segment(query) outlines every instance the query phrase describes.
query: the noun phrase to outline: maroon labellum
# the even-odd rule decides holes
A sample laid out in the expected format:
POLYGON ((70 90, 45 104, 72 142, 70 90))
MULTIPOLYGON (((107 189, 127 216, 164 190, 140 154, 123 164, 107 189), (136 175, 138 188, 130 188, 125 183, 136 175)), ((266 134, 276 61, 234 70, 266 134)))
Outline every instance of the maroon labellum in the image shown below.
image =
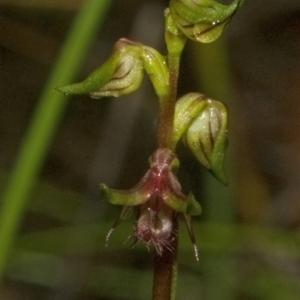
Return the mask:
POLYGON ((164 248, 173 251, 172 242, 174 238, 172 233, 177 234, 177 232, 174 232, 173 226, 177 213, 171 208, 164 203, 157 197, 153 197, 146 203, 140 206, 138 212, 138 216, 137 221, 135 225, 134 235, 137 239, 142 241, 149 245, 149 244, 153 245, 159 255, 161 255, 164 248))

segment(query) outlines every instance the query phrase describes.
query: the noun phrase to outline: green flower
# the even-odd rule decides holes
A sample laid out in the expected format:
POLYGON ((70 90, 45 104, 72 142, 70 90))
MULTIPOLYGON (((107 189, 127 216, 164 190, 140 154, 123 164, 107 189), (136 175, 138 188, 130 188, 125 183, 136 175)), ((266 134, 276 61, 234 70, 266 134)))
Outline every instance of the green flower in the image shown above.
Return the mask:
POLYGON ((91 98, 112 97, 118 97, 135 92, 141 85, 144 75, 144 70, 147 72, 157 94, 162 97, 168 94, 168 81, 169 73, 163 56, 153 48, 145 46, 143 44, 123 38, 116 43, 112 54, 105 63, 91 74, 82 82, 57 88, 56 90, 68 94, 90 94, 91 98))
POLYGON ((173 137, 173 146, 174 148, 181 137, 185 143, 199 162, 206 168, 211 171, 214 176, 224 184, 227 185, 227 181, 224 169, 224 160, 225 150, 227 143, 227 110, 223 103, 208 98, 202 94, 194 93, 189 93, 178 100, 175 109, 173 137))

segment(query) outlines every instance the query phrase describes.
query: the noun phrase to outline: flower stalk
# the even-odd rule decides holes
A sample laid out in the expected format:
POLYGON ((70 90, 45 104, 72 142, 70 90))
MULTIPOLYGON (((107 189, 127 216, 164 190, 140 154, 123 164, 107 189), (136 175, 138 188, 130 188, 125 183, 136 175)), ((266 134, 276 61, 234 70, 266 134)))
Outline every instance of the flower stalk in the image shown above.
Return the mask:
POLYGON ((175 109, 175 105, 177 98, 178 81, 179 75, 180 60, 182 52, 186 43, 187 39, 178 28, 175 23, 170 13, 169 7, 165 11, 165 40, 168 52, 167 59, 169 73, 168 90, 169 92, 166 98, 160 101, 160 114, 158 128, 158 145, 160 148, 167 147, 173 150, 175 150, 172 144, 172 138, 174 118, 175 109))
POLYGON ((175 109, 175 105, 177 98, 177 91, 179 72, 180 58, 180 54, 168 54, 169 78, 169 87, 170 91, 168 96, 166 100, 162 101, 160 108, 160 113, 158 129, 158 147, 163 148, 167 147, 172 149, 172 138, 174 115, 175 109))

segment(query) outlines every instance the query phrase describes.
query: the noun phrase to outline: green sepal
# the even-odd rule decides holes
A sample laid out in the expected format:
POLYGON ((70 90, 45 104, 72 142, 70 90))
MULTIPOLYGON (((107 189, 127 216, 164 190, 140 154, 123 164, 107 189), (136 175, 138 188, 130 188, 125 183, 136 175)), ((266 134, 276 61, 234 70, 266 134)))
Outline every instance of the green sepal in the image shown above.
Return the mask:
POLYGON ((220 130, 215 142, 211 157, 211 171, 214 176, 221 182, 225 185, 227 186, 228 182, 224 167, 224 162, 225 152, 227 145, 227 132, 228 120, 228 116, 226 108, 221 102, 217 102, 217 105, 220 107, 219 112, 221 116, 222 121, 220 130))
POLYGON ((63 93, 67 95, 72 94, 90 94, 102 88, 109 80, 113 75, 118 64, 118 61, 120 57, 120 53, 116 54, 113 54, 102 66, 98 68, 94 71, 82 82, 68 85, 59 87, 55 89, 55 90, 63 93))
POLYGON ((167 192, 164 196, 163 194, 163 198, 166 204, 171 207, 171 208, 177 212, 182 213, 186 213, 187 209, 187 203, 186 198, 181 198, 177 196, 173 193, 171 192, 167 192))
POLYGON ((157 51, 153 48, 146 46, 142 46, 143 51, 142 58, 144 63, 144 67, 152 83, 156 93, 160 99, 164 98, 169 92, 169 71, 164 57, 157 51))
POLYGON ((198 161, 205 167, 220 181, 225 185, 228 185, 224 168, 224 162, 225 150, 227 143, 227 109, 222 103, 214 100, 207 100, 208 105, 195 120, 188 129, 183 137, 186 144, 198 161))
POLYGON ((190 192, 187 198, 187 207, 186 214, 194 216, 195 215, 201 215, 202 211, 201 205, 200 205, 198 201, 197 202, 193 194, 193 193, 190 192))
POLYGON ((221 34, 224 28, 229 22, 241 3, 241 0, 235 0, 229 5, 224 5, 212 0, 171 0, 169 6, 172 15, 176 24, 185 35, 190 39, 204 43, 210 43, 217 39, 221 34))
POLYGON ((168 9, 165 9, 165 39, 168 52, 168 53, 175 54, 181 54, 186 43, 187 39, 186 37, 178 27, 175 22, 170 12, 170 8, 166 8, 168 9))
POLYGON ((210 138, 209 125, 209 121, 206 121, 208 113, 208 111, 201 112, 203 113, 197 117, 187 130, 187 131, 183 138, 184 142, 188 147, 199 162, 207 169, 211 170, 211 156, 213 147, 212 143, 212 139, 210 138))
POLYGON ((176 102, 173 127, 172 140, 172 146, 174 150, 178 142, 183 135, 195 120, 205 108, 207 105, 207 101, 204 101, 208 98, 202 94, 196 93, 190 93, 183 96, 176 102))
POLYGON ((134 206, 139 205, 143 203, 148 199, 143 193, 139 192, 133 192, 122 190, 117 190, 108 188, 105 184, 100 184, 100 195, 107 199, 109 203, 115 205, 130 206, 134 206))

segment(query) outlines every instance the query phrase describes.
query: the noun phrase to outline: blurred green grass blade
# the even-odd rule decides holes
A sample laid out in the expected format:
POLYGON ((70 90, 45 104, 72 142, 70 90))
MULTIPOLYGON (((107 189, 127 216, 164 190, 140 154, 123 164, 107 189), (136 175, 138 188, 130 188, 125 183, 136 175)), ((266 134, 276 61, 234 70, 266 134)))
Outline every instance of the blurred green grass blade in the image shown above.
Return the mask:
POLYGON ((16 164, 3 196, 2 206, 0 214, 0 278, 2 278, 11 248, 23 216, 28 206, 28 199, 34 185, 37 180, 39 173, 47 154, 54 135, 58 126, 67 103, 67 99, 62 95, 53 91, 53 88, 68 83, 74 79, 87 51, 89 46, 94 39, 96 34, 99 30, 99 26, 103 20, 111 0, 86 0, 82 8, 76 18, 70 32, 62 49, 60 55, 44 89, 21 148, 16 164))

